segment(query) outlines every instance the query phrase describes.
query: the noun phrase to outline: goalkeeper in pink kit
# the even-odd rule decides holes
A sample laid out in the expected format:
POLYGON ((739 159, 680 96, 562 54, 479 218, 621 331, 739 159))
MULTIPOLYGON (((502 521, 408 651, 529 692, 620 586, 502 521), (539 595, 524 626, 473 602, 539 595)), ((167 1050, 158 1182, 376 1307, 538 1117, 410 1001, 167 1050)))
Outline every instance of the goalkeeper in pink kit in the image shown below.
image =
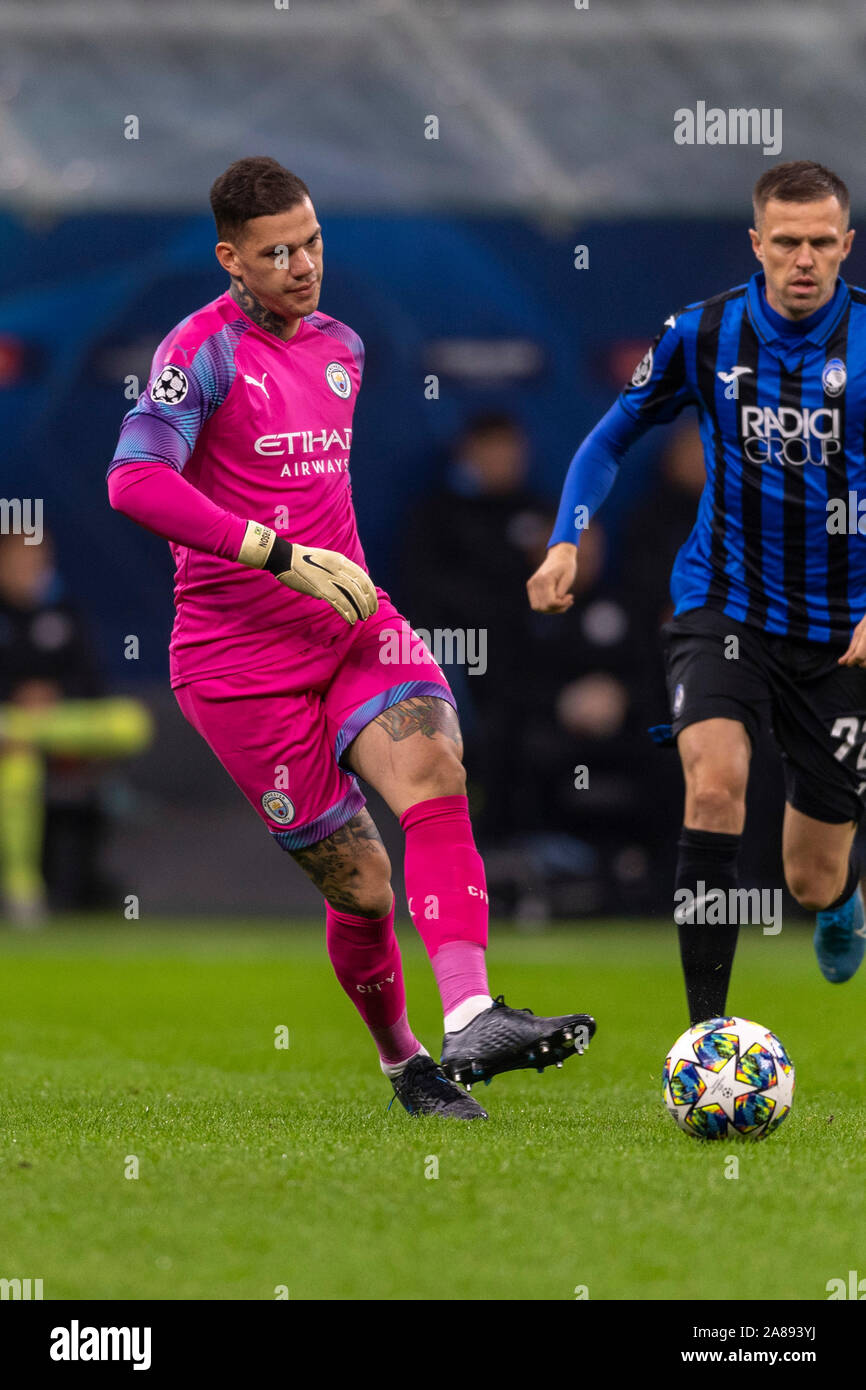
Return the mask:
POLYGON ((453 696, 441 669, 369 574, 356 529, 349 471, 353 411, 363 372, 364 346, 352 329, 318 311, 323 259, 321 232, 306 185, 270 158, 237 160, 214 184, 210 196, 218 233, 217 258, 232 279, 228 291, 175 326, 156 351, 147 388, 124 420, 107 479, 111 506, 170 541, 175 563, 175 621, 170 648, 171 682, 183 714, 209 745, 274 837, 315 882, 326 900, 326 946, 338 980, 358 1010, 378 1050, 381 1067, 407 1112, 464 1119, 487 1118, 469 1091, 473 1082, 522 1067, 542 1068, 583 1050, 596 1028, 588 1014, 543 1018, 491 998, 486 975, 487 893, 468 814, 460 730, 453 696), (355 776, 374 786, 399 819, 405 834, 405 881, 410 913, 427 950, 442 998, 446 1026, 440 1064, 414 1036, 408 1019, 388 857, 355 776))

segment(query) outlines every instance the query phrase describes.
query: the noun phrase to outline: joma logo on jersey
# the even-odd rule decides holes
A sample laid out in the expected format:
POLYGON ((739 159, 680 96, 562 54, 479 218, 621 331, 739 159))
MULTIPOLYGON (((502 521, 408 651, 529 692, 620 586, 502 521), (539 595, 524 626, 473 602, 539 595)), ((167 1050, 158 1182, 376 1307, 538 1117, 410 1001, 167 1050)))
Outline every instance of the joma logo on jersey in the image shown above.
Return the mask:
POLYGON ((830 458, 840 452, 840 412, 838 408, 807 408, 781 407, 775 410, 769 407, 743 406, 740 414, 743 451, 747 459, 755 464, 771 462, 800 466, 808 463, 826 465, 830 458))
POLYGON ((330 432, 326 431, 301 430, 261 436, 255 442, 255 449, 258 454, 267 456, 280 455, 308 454, 315 450, 327 450, 335 445, 340 449, 349 450, 351 442, 352 430, 350 426, 343 431, 335 430, 330 432))

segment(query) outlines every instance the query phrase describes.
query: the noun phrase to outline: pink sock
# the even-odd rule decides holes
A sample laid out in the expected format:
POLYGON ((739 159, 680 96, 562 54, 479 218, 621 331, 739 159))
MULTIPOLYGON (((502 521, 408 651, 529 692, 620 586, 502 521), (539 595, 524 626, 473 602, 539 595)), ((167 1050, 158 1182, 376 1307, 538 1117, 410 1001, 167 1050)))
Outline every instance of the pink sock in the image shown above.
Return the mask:
POLYGON ((394 906, 393 901, 389 915, 379 920, 337 911, 326 902, 326 936, 328 953, 339 982, 361 1015, 376 1045, 381 1061, 390 1065, 401 1063, 418 1051, 420 1045, 408 1024, 401 957, 394 929, 394 906))
POLYGON ((465 794, 428 799, 409 808, 400 819, 406 838, 404 873, 410 913, 429 955, 446 1015, 469 997, 489 995, 484 952, 487 944, 488 902, 483 862, 476 849, 465 794))

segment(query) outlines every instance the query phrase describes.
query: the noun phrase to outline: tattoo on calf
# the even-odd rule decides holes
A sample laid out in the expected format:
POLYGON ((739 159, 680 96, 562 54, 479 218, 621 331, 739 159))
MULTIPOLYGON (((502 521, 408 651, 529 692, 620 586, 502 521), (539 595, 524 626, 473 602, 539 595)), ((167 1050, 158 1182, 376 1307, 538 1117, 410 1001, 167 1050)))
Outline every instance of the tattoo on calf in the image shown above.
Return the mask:
POLYGON ((332 907, 338 910, 364 915, 356 894, 360 873, 361 861, 371 855, 386 855, 383 842, 369 812, 363 810, 323 840, 310 846, 291 852, 294 859, 308 875, 332 907))
POLYGON ((444 734, 460 749, 462 744, 458 718, 452 706, 438 696, 420 696, 405 700, 387 709, 377 716, 374 722, 384 728, 394 742, 399 742, 418 732, 428 739, 433 739, 439 733, 444 734))

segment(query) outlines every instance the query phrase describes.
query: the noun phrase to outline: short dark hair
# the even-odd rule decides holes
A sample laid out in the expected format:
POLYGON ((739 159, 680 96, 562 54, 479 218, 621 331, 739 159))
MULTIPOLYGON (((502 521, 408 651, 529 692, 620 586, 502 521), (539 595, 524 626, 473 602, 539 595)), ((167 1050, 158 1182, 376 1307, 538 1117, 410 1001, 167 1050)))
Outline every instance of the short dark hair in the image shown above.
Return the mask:
POLYGON ((260 156, 240 159, 231 164, 214 182, 210 191, 210 201, 220 240, 237 240, 247 220, 288 210, 310 196, 307 186, 299 177, 269 157, 260 156))
POLYGON ((756 182, 753 192, 753 206, 756 228, 767 201, 771 198, 786 202, 812 202, 835 196, 838 200, 847 221, 850 208, 850 195, 847 187, 840 177, 824 166, 816 162, 803 160, 784 162, 766 171, 756 182))

